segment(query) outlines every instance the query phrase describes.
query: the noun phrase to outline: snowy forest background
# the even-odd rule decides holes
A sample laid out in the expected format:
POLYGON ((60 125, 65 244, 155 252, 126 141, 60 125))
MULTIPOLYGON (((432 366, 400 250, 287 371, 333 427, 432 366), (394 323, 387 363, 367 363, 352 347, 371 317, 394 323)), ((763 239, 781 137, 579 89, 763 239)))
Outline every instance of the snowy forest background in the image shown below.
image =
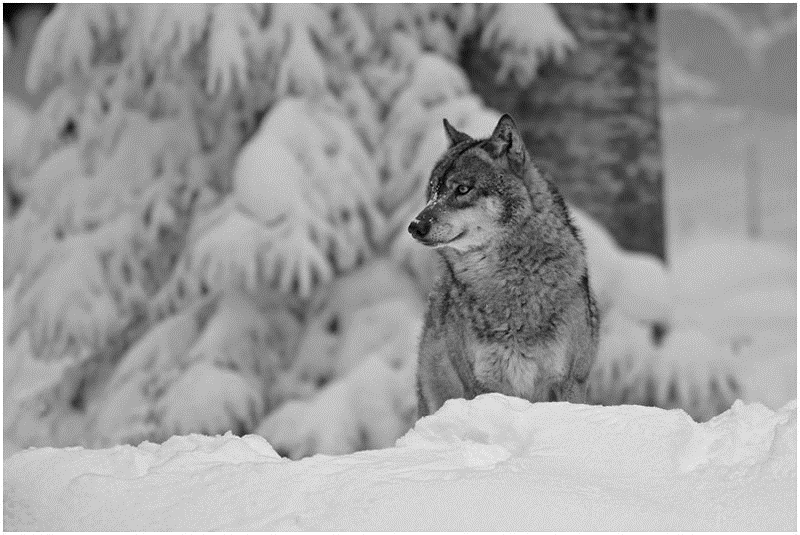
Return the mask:
POLYGON ((435 256, 411 240, 404 229, 423 201, 423 183, 445 144, 441 117, 474 136, 487 135, 503 111, 515 116, 534 155, 554 173, 573 208, 589 249, 592 283, 603 313, 602 346, 591 384, 593 403, 680 407, 700 421, 720 413, 738 397, 778 407, 796 396, 796 6, 516 5, 165 5, 67 5, 4 9, 4 454, 26 446, 104 445, 164 440, 176 433, 258 433, 291 458, 390 446, 413 424, 416 342, 425 296, 435 271, 435 256))

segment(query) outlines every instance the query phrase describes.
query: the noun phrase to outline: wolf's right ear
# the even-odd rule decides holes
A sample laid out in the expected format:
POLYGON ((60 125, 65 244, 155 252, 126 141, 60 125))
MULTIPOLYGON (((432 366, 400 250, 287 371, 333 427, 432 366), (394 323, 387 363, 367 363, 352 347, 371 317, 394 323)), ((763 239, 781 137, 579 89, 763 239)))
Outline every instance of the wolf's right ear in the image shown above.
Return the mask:
POLYGON ((524 166, 526 158, 526 153, 523 141, 520 133, 514 121, 508 114, 504 114, 500 119, 491 136, 488 141, 489 151, 494 157, 498 158, 502 156, 507 156, 509 162, 518 172, 522 170, 524 166))
POLYGON ((443 122, 446 133, 450 141, 450 145, 451 147, 465 141, 471 140, 471 137, 465 133, 459 131, 449 123, 449 121, 444 117, 443 122))

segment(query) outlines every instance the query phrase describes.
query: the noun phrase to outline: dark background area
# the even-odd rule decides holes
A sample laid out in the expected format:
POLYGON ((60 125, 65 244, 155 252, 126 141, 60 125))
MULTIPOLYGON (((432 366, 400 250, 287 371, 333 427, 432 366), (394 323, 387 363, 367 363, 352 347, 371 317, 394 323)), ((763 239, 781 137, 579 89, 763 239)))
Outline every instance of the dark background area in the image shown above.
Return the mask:
POLYGON ((494 78, 498 59, 477 47, 477 39, 470 40, 462 55, 462 61, 475 89, 490 107, 511 113, 518 120, 531 153, 555 176, 566 197, 605 225, 624 249, 650 252, 664 259, 664 218, 662 162, 658 97, 656 7, 649 4, 556 4, 555 8, 578 42, 576 50, 561 64, 550 61, 542 65, 532 84, 524 90, 512 82, 498 86, 494 78))

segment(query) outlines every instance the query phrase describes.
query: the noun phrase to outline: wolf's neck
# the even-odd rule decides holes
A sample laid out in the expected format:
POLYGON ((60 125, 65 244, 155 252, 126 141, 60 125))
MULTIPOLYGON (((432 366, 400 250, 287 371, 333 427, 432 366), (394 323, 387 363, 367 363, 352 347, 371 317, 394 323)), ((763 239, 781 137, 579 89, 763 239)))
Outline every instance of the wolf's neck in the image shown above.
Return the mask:
POLYGON ((562 243, 552 243, 537 230, 538 220, 532 218, 526 225, 486 249, 459 253, 455 251, 444 253, 447 268, 442 281, 450 294, 462 307, 459 312, 473 328, 477 337, 488 340, 512 339, 525 344, 550 336, 557 323, 554 319, 570 300, 580 282, 585 263, 568 239, 562 243), (492 326, 487 332, 485 326, 492 326))
POLYGON ((504 233, 495 240, 480 248, 462 252, 451 249, 441 249, 442 255, 456 281, 468 285, 476 285, 482 287, 505 286, 505 283, 517 279, 529 281, 534 278, 539 265, 567 255, 572 255, 573 239, 565 223, 550 216, 534 213, 525 221, 504 233))

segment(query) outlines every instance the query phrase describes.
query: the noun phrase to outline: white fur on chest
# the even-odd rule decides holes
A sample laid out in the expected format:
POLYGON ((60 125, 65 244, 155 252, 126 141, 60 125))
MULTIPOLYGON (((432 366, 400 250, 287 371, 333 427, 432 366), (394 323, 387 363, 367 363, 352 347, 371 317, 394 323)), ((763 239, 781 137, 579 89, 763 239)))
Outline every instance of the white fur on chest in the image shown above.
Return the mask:
POLYGON ((548 346, 541 346, 521 348, 511 344, 475 344, 474 349, 474 372, 477 380, 486 387, 501 393, 536 401, 547 400, 550 385, 560 382, 566 374, 565 343, 555 343, 548 346))

